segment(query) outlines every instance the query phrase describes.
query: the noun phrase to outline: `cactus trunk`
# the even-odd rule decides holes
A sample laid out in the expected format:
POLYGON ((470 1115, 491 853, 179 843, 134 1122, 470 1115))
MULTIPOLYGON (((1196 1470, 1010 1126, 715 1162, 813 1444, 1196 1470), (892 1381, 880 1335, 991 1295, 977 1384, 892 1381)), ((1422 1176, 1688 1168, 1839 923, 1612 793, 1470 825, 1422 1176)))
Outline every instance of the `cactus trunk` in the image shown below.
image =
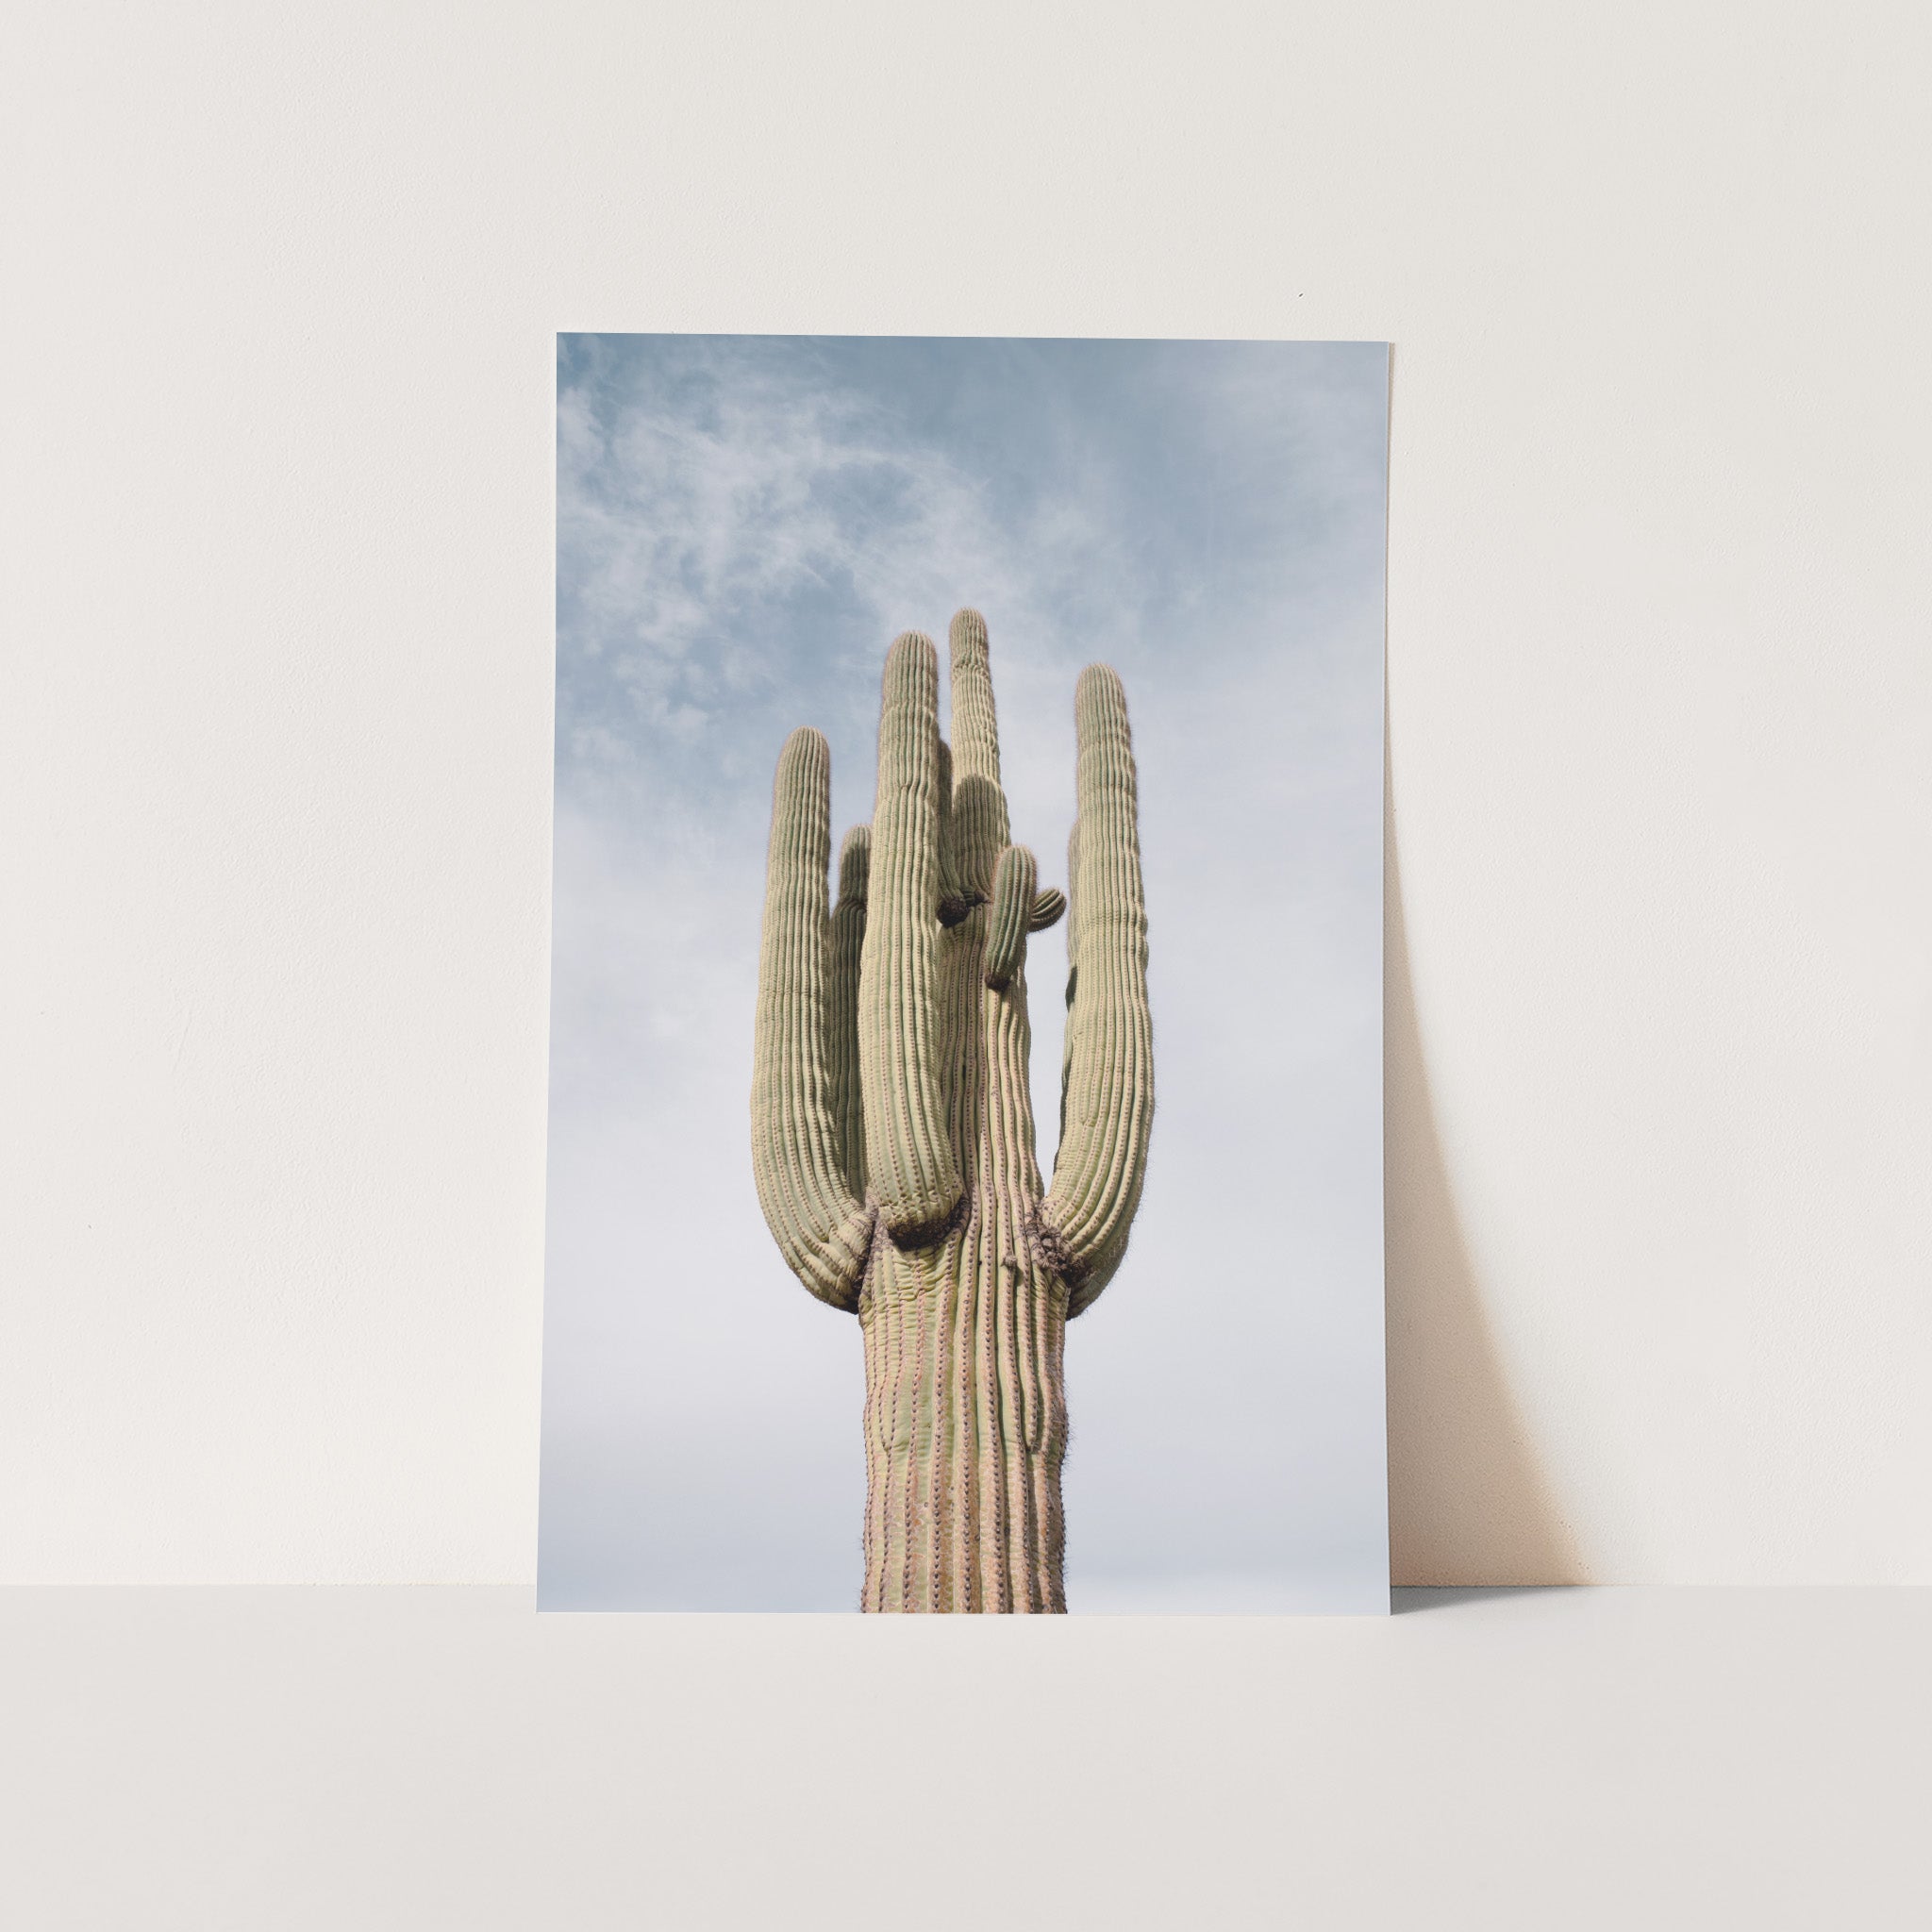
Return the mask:
POLYGON ((1067 1437, 1062 1367, 1067 1292, 1058 1277, 1039 1266, 1027 1232, 1041 1192, 1028 1090, 1030 1034, 1022 975, 996 991, 983 984, 990 929, 1006 908, 995 898, 941 934, 936 1004, 942 1062, 952 1073, 950 1138, 963 1158, 965 1220, 938 1245, 914 1251, 877 1241, 858 1304, 866 1356, 868 1496, 864 1607, 876 1611, 1062 1611, 1060 1471, 1067 1437))
POLYGON ((1062 1363, 1066 1323, 1097 1297, 1120 1263, 1143 1175, 1153 1091, 1134 771, 1120 681, 1102 666, 1083 674, 1076 700, 1081 827, 1068 894, 1040 890, 1032 853, 1009 843, 983 620, 968 610, 952 624, 953 746, 940 740, 934 647, 910 632, 893 643, 885 673, 875 818, 844 841, 836 907, 826 910, 830 774, 824 740, 808 729, 792 734, 778 765, 767 891, 753 1105, 754 1162, 763 1211, 790 1266, 820 1299, 858 1314, 865 1342, 867 1494, 863 1607, 873 1611, 1063 1612, 1061 1470, 1068 1437, 1062 1363), (1052 1190, 1041 1186, 1028 1081, 1027 937, 1058 920, 1074 898, 1063 1141, 1052 1190))
POLYGON ((865 1341, 868 1492, 862 1606, 870 1611, 1063 1611, 1060 1470, 1067 1437, 1061 1367, 1065 1292, 973 1229, 955 1235, 940 1249, 892 1255, 869 1284, 858 1311, 865 1341))

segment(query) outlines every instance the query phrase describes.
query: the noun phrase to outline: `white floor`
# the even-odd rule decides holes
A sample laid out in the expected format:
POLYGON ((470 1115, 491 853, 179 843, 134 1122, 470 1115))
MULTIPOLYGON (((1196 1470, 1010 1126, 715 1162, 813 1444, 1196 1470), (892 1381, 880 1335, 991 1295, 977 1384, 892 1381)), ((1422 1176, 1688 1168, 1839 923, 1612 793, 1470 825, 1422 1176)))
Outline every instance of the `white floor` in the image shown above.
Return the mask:
POLYGON ((0 1592, 0 1924, 16 1928, 512 1928, 1085 1927, 1883 1928, 1932 1926, 1932 1591, 1412 1591, 1391 1620, 905 1620, 544 1616, 521 1591, 45 1591, 0 1592))

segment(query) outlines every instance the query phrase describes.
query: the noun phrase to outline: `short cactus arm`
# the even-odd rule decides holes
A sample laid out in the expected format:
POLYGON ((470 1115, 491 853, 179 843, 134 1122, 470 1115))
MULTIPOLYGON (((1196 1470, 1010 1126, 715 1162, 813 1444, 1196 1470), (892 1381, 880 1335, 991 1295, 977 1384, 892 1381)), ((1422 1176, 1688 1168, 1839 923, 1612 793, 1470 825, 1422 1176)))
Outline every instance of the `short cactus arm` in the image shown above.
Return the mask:
POLYGON ((889 652, 882 695, 878 772, 858 1000, 858 1029, 867 1176, 881 1220, 897 1246, 926 1246, 950 1227, 962 1201, 962 1184, 950 1139, 939 1067, 936 979, 941 890, 937 655, 929 639, 907 632, 889 652))
POLYGON ((1052 1183, 1039 1218, 1041 1251, 1069 1282, 1071 1316, 1091 1304, 1117 1268, 1142 1186, 1153 1106, 1151 1022, 1146 987, 1147 928, 1138 840, 1137 787, 1124 696, 1116 674, 1096 664, 1083 672, 1076 691, 1078 826, 1068 938, 1074 971, 1063 1131, 1052 1183))
POLYGON ((776 772, 760 957, 752 1114, 754 1168, 761 1208, 787 1263, 815 1296, 840 1308, 855 1309, 874 1219, 843 1174, 826 1063, 828 1023, 826 871, 829 856, 829 749, 822 734, 805 727, 787 740, 776 772))

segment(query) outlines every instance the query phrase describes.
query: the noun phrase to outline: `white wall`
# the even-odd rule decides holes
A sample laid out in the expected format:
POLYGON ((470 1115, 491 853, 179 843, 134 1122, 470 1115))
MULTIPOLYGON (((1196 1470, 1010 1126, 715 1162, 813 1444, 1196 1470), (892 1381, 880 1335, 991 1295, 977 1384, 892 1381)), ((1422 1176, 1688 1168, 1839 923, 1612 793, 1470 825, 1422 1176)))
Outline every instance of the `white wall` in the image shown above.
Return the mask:
POLYGON ((534 1575, 548 808, 551 331, 562 327, 1380 337, 1396 342, 1391 539, 1391 1315, 1396 1574, 1401 1580, 1932 1581, 1932 500, 1924 9, 1903 6, 980 7, 976 8, 331 8, 41 6, 15 11, 0 84, 7 143, 0 594, 8 637, 0 728, 0 1577, 12 1580, 519 1581, 534 1575))

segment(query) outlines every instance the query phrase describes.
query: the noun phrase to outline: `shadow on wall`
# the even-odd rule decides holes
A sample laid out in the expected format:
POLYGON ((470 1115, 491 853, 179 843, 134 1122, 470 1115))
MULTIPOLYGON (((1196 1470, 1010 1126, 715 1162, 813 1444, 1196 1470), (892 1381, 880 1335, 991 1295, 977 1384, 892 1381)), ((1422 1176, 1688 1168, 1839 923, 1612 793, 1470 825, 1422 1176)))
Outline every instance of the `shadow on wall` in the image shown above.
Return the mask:
POLYGON ((1392 1583, 1412 1586, 1531 1585, 1586 1582, 1582 1561, 1535 1456, 1489 1327, 1444 1161, 1422 1045, 1408 954, 1392 810, 1386 873, 1385 1036, 1389 1464, 1392 1583))

